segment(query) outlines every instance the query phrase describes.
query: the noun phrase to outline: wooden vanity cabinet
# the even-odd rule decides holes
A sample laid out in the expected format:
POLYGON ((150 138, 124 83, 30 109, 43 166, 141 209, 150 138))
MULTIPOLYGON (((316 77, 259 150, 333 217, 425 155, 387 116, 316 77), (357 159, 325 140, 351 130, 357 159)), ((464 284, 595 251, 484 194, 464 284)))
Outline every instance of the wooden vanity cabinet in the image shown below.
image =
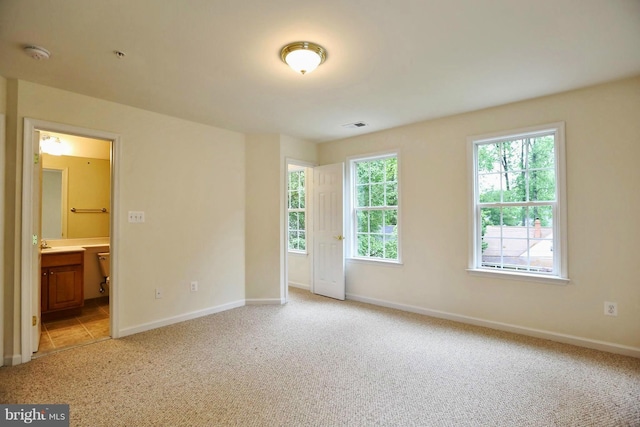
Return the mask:
POLYGON ((45 314, 64 310, 79 309, 84 305, 84 286, 83 282, 84 270, 84 251, 78 251, 76 252, 50 253, 42 254, 41 261, 41 313, 45 314))

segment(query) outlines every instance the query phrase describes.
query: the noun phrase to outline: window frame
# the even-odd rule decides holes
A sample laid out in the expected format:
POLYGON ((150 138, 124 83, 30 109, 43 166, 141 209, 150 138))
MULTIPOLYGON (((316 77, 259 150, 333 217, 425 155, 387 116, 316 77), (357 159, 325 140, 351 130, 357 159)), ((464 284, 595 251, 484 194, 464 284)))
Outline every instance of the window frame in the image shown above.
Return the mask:
POLYGON ((309 243, 308 232, 308 181, 309 169, 304 166, 298 166, 292 165, 294 169, 287 169, 286 196, 287 200, 286 204, 287 210, 287 219, 286 223, 287 237, 287 252, 293 254, 301 254, 305 255, 308 254, 308 247, 309 243), (304 231, 305 235, 305 250, 297 249, 292 249, 289 244, 290 241, 289 214, 293 212, 303 213, 305 221, 305 229, 303 230, 296 229, 297 232, 304 231), (290 208, 290 195, 292 190, 290 189, 291 175, 293 173, 300 173, 300 172, 304 173, 304 185, 303 189, 304 195, 304 208, 290 208))
MULTIPOLYGON (((565 157, 565 126, 564 121, 536 126, 468 137, 468 169, 470 173, 469 186, 469 237, 468 272, 477 275, 558 284, 565 284, 569 282, 568 273, 567 234, 566 168, 565 157), (554 220, 552 225, 554 254, 553 259, 553 272, 549 273, 545 272, 515 271, 482 266, 481 207, 492 207, 491 204, 477 202, 479 197, 478 174, 478 147, 490 143, 503 142, 516 139, 539 136, 550 133, 554 134, 554 166, 556 182, 556 196, 554 201, 544 203, 552 206, 554 220)), ((526 206, 531 201, 526 201, 515 205, 526 206)), ((493 206, 505 204, 501 201, 493 206)))
POLYGON ((371 262, 380 264, 391 264, 395 265, 402 264, 401 211, 401 205, 402 201, 401 192, 401 158, 399 150, 393 150, 362 155, 347 157, 348 166, 347 168, 348 180, 348 194, 346 198, 346 217, 348 226, 346 228, 347 239, 346 256, 349 261, 365 262, 366 263, 371 262), (372 257, 357 256, 357 212, 356 205, 357 192, 356 188, 357 174, 355 169, 358 162, 381 160, 395 156, 397 164, 397 198, 398 200, 396 208, 397 212, 397 259, 391 259, 372 257))

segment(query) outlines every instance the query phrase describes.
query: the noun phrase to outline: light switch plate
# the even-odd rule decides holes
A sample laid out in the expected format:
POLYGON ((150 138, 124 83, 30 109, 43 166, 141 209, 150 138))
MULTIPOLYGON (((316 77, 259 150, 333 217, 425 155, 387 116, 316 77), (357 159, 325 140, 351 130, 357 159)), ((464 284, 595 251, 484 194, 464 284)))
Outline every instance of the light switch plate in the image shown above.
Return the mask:
POLYGON ((131 223, 144 223, 145 221, 145 215, 144 211, 129 211, 128 214, 128 222, 131 223))

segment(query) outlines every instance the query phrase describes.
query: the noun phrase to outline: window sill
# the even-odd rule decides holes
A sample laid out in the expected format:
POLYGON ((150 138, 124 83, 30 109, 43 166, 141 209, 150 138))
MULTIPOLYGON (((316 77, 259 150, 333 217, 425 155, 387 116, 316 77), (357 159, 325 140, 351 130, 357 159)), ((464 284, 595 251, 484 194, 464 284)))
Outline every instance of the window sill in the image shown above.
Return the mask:
POLYGON ((396 267, 402 267, 403 265, 402 261, 396 260, 370 259, 361 258, 347 258, 346 261, 350 263, 356 263, 371 264, 387 266, 396 267))
POLYGON ((289 255, 300 256, 308 256, 308 252, 299 251, 295 251, 289 250, 288 253, 289 255))
POLYGON ((567 285, 570 281, 570 279, 556 276, 546 276, 522 273, 494 271, 483 269, 467 269, 467 272, 471 275, 485 277, 490 277, 502 279, 526 281, 558 285, 567 285))

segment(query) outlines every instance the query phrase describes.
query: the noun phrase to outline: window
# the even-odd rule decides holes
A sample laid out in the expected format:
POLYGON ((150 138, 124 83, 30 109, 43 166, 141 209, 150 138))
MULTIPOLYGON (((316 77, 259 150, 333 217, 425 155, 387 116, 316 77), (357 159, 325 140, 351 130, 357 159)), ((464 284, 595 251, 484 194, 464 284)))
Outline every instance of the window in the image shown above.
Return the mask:
POLYGON ((398 215, 399 211, 398 182, 398 160, 397 153, 351 160, 351 204, 352 208, 351 231, 352 239, 351 254, 353 258, 392 261, 399 261, 398 215))
POLYGON ((471 269, 545 277, 566 278, 566 230, 564 190, 564 127, 562 123, 493 136, 470 138, 473 161, 473 209, 471 269))
POLYGON ((288 176, 288 247, 289 251, 300 252, 306 252, 306 196, 305 169, 289 171, 288 176))

